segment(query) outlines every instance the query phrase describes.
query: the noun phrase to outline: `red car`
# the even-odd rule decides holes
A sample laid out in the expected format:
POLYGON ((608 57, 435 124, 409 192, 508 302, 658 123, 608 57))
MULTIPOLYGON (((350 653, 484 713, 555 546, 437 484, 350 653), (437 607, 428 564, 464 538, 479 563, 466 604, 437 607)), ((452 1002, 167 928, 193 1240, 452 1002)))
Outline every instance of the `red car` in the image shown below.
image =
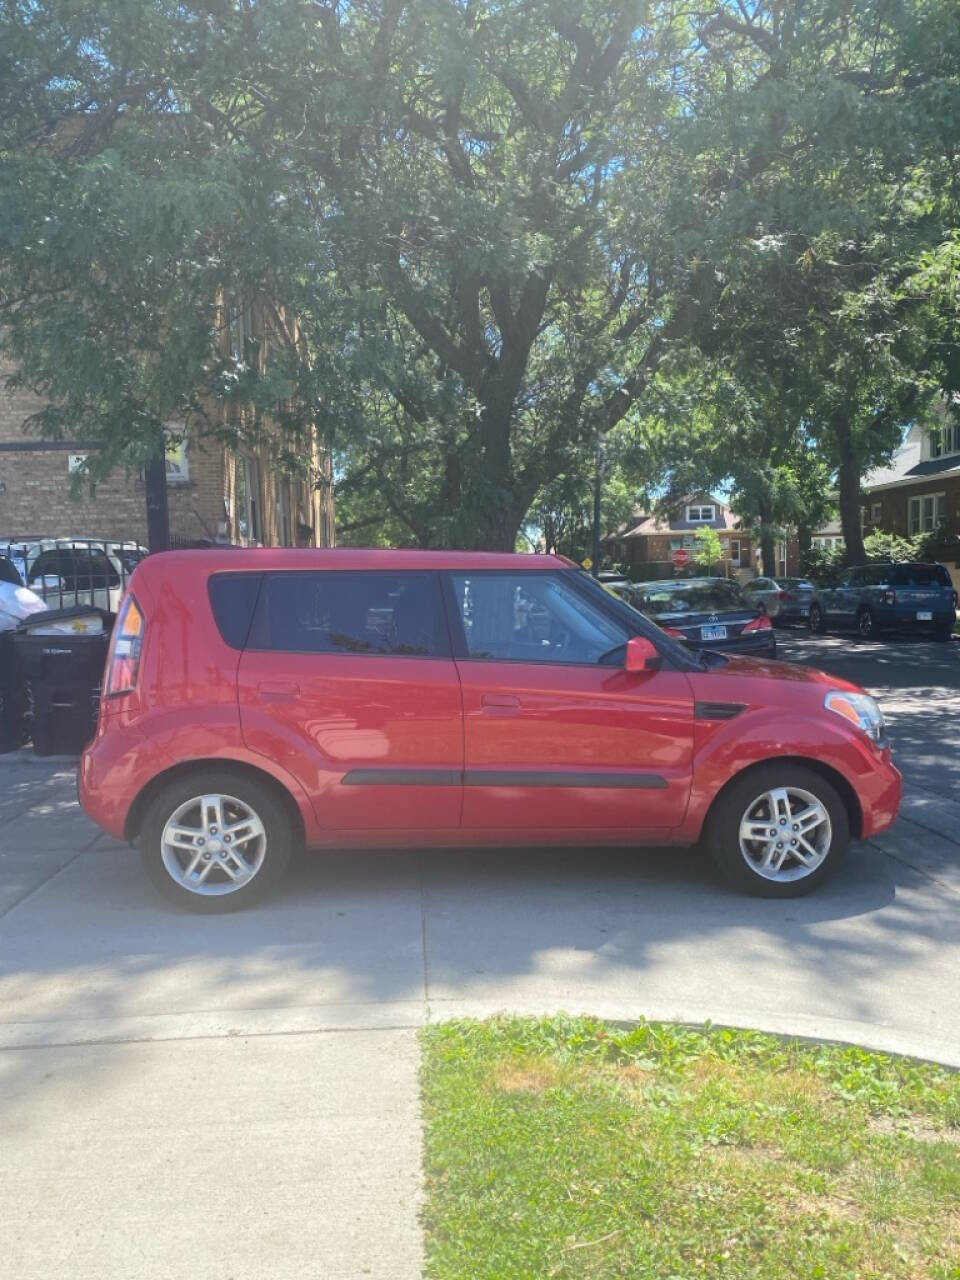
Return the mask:
POLYGON ((87 813, 111 835, 139 843, 147 872, 157 886, 178 903, 204 910, 230 909, 258 898, 280 877, 293 850, 302 846, 693 845, 703 838, 717 864, 736 886, 769 897, 791 897, 811 890, 834 870, 852 834, 868 838, 891 825, 902 790, 876 702, 850 683, 798 666, 691 652, 575 567, 551 556, 376 550, 221 550, 155 554, 136 568, 113 634, 97 735, 80 763, 79 794, 87 813))

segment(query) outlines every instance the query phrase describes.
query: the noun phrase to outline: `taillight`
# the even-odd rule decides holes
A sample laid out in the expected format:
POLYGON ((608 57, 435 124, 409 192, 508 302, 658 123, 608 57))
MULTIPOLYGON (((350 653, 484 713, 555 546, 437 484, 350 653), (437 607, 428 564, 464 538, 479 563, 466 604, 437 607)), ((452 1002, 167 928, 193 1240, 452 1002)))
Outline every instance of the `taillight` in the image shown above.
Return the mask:
POLYGON ((128 595, 122 606, 115 628, 106 680, 105 696, 110 697, 132 692, 136 687, 145 627, 145 621, 137 601, 132 595, 128 595))
POLYGON ((894 605, 896 602, 896 594, 895 590, 888 589, 883 591, 881 598, 884 605, 894 605))
POLYGON ((783 601, 787 601, 793 598, 789 592, 785 591, 780 591, 777 596, 778 600, 783 601))
POLYGON ((684 632, 676 628, 665 626, 661 628, 665 634, 679 640, 685 640, 686 636, 684 632))
POLYGON ((761 615, 747 623, 743 628, 744 633, 754 632, 762 630, 771 629, 772 625, 770 618, 765 615, 761 615))

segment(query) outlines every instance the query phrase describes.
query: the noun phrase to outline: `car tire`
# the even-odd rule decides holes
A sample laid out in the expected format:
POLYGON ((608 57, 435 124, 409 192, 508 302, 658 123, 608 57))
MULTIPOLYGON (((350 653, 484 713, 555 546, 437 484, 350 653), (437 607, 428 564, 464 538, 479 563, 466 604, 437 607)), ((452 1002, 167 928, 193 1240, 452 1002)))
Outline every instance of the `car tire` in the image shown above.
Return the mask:
POLYGON ((238 770, 217 768, 182 776, 165 785, 150 803, 141 828, 140 843, 141 860, 148 877, 164 897, 181 907, 196 912, 220 913, 241 909, 262 899, 282 877, 288 865, 294 841, 289 811, 270 786, 238 770))
POLYGON ((872 610, 868 607, 864 605, 859 611, 857 615, 857 630, 861 639, 868 640, 876 639, 878 635, 878 629, 875 617, 872 610))
POLYGON ((950 642, 954 633, 954 627, 951 625, 947 627, 938 628, 934 633, 934 638, 937 642, 944 643, 950 642))
POLYGON ((810 608, 808 620, 810 631, 815 634, 825 634, 827 629, 825 616, 820 606, 814 603, 810 608))
MULTIPOLYGON (((817 771, 801 764, 773 763, 750 769, 735 779, 720 795, 708 817, 705 843, 716 867, 734 888, 758 897, 787 899, 802 896, 815 890, 836 870, 849 844, 849 820, 845 806, 835 787, 817 771), (797 817, 799 826, 819 818, 815 825, 807 825, 812 838, 794 855, 788 846, 784 853, 769 832, 791 829, 790 817, 797 817), (762 832, 761 839, 744 839, 744 831, 762 832), (763 871, 764 859, 780 859, 779 868, 770 863, 763 871), (784 823, 772 815, 775 809, 782 817, 790 811, 784 823), (808 870, 800 863, 800 857, 811 865, 808 870)), ((798 838, 791 832, 782 843, 798 838)))

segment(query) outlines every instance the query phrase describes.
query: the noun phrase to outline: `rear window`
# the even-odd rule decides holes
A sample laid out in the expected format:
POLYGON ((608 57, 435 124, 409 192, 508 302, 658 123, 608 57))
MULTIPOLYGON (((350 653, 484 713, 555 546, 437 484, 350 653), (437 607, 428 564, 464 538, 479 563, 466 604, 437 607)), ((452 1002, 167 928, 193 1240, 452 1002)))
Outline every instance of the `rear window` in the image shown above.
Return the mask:
POLYGON ((260 596, 249 646, 261 650, 331 654, 353 654, 415 656, 450 656, 437 575, 423 572, 395 573, 325 571, 312 573, 288 572, 267 574, 260 596))
POLYGON ((781 587, 787 589, 813 589, 813 585, 808 579, 796 578, 784 578, 777 581, 781 587))
POLYGON ((61 578, 65 589, 71 592, 84 589, 111 588, 120 586, 120 578, 112 563, 104 552, 95 548, 89 549, 60 548, 42 553, 34 563, 30 573, 31 584, 48 575, 61 578))
POLYGON ((914 587, 943 586, 950 588, 952 584, 948 571, 943 565, 937 564, 930 565, 924 564, 900 564, 893 566, 892 581, 894 585, 907 588, 914 587))
POLYGON ((752 608, 739 586, 723 579, 707 583, 673 584, 639 589, 631 595, 630 600, 634 607, 651 616, 676 613, 716 612, 747 607, 752 608))
POLYGON ((223 640, 233 648, 242 649, 245 645, 252 621, 262 575, 247 573, 225 573, 215 575, 210 579, 209 592, 213 614, 223 640))

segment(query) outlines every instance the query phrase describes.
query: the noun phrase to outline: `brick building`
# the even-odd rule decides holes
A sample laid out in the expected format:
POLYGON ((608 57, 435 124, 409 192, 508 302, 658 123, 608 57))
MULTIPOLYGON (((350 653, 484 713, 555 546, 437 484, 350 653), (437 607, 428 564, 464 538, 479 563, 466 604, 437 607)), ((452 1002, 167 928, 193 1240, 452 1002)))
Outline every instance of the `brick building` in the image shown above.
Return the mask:
MULTIPOLYGON (((334 523, 331 461, 321 443, 315 440, 305 461, 308 478, 292 477, 275 467, 270 442, 275 429, 261 423, 259 444, 233 450, 183 423, 171 423, 173 439, 167 460, 168 500, 172 541, 215 541, 270 545, 334 545, 334 523)), ((4 381, 12 366, 0 363, 0 539, 68 536, 146 542, 146 507, 143 475, 135 470, 117 472, 97 484, 93 494, 85 483, 73 497, 74 470, 92 450, 90 443, 45 441, 24 433, 24 421, 43 404, 27 391, 7 389, 4 381)), ((256 304, 231 310, 222 304, 221 354, 266 363, 272 343, 297 337, 276 330, 286 323, 282 312, 256 304)))
POLYGON ((861 497, 861 524, 865 533, 879 531, 909 536, 925 533, 936 533, 935 555, 947 566, 956 585, 960 585, 960 424, 945 418, 938 427, 913 425, 888 467, 875 469, 864 478, 861 497))
POLYGON ((604 545, 611 560, 623 565, 631 577, 641 581, 673 576, 673 553, 680 550, 694 551, 697 545, 696 534, 699 529, 712 527, 717 533, 723 546, 722 569, 731 576, 743 577, 752 576, 755 556, 749 534, 740 528, 740 522, 727 505, 713 495, 697 493, 679 500, 667 510, 657 514, 636 511, 631 522, 605 539, 604 545))

